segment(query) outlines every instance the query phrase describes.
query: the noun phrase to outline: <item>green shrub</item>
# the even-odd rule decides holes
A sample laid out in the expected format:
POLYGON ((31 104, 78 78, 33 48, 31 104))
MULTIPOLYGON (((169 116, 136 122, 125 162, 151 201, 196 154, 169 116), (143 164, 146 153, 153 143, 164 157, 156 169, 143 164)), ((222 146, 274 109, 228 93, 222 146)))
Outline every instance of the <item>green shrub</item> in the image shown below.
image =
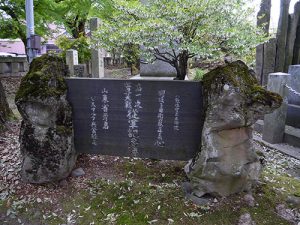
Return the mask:
POLYGON ((197 67, 196 72, 194 79, 196 81, 200 81, 204 78, 203 77, 207 72, 208 71, 204 70, 198 68, 197 67))
POLYGON ((73 49, 78 51, 78 59, 79 63, 84 63, 88 62, 91 58, 91 51, 90 42, 88 38, 82 35, 80 35, 80 37, 76 39, 69 39, 68 37, 64 36, 59 37, 56 41, 56 45, 62 50, 62 53, 61 54, 64 59, 66 55, 66 51, 70 49, 73 49))

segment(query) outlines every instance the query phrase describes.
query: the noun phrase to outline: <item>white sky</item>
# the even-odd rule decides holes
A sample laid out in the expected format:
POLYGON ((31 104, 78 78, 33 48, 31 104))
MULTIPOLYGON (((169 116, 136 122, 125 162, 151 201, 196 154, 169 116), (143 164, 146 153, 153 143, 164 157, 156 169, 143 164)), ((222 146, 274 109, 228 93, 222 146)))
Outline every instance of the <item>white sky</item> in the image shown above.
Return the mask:
MULTIPOLYGON (((278 24, 278 22, 280 11, 280 0, 272 0, 271 18, 270 29, 276 29, 278 24)), ((291 0, 290 7, 290 13, 293 13, 295 3, 299 0, 291 0)), ((258 11, 261 0, 254 0, 256 7, 257 11, 258 11)), ((249 0, 251 1, 253 0, 249 0)))

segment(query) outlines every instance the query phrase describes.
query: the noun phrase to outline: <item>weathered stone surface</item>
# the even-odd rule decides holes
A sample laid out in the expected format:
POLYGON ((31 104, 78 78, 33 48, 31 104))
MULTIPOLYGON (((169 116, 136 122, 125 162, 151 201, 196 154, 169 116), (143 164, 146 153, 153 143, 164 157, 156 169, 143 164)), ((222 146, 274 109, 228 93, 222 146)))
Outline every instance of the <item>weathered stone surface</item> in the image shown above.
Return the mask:
POLYGON ((284 204, 280 204, 276 206, 276 213, 282 218, 292 223, 295 223, 296 222, 295 218, 296 219, 293 211, 285 206, 284 204))
POLYGON ((291 126, 295 128, 296 128, 300 129, 300 105, 297 105, 289 104, 287 110, 286 121, 286 125, 291 126))
POLYGON ((76 168, 78 169, 74 169, 71 174, 72 177, 79 177, 85 175, 85 173, 83 169, 81 168, 76 168))
POLYGON ((253 221, 250 214, 248 213, 244 213, 246 214, 241 215, 238 222, 238 225, 256 225, 255 221, 253 221))
POLYGON ((86 64, 77 64, 79 65, 74 65, 74 76, 77 77, 88 77, 87 67, 86 64))
MULTIPOLYGON (((300 65, 291 65, 288 72, 291 76, 291 82, 290 86, 297 92, 300 93, 300 65)), ((290 92, 289 91, 288 97, 288 101, 290 104, 299 105, 300 107, 300 97, 290 92)))
MULTIPOLYGON (((95 78, 104 78, 104 50, 102 49, 92 49, 91 52, 91 69, 92 77, 95 78)), ((90 19, 90 22, 91 38, 93 38, 93 32, 97 30, 101 25, 101 20, 98 18, 95 17, 90 19)))
POLYGON ((4 88, 0 79, 0 131, 3 130, 5 123, 9 117, 11 114, 12 116, 12 111, 11 111, 7 102, 7 101, 4 88))
POLYGON ((256 225, 255 221, 253 221, 250 214, 248 213, 246 213, 242 215, 241 216, 239 220, 238 225, 256 225))
POLYGON ((293 65, 300 64, 300 21, 299 19, 296 33, 296 38, 295 40, 293 54, 293 58, 292 63, 293 65))
POLYGON ((289 10, 290 0, 281 0, 280 5, 280 16, 278 24, 278 28, 276 37, 277 41, 277 45, 276 64, 275 71, 278 72, 282 72, 284 71, 285 57, 286 46, 287 36, 288 26, 289 14, 289 10))
POLYGON ((68 73, 68 69, 63 60, 57 57, 45 55, 36 59, 31 63, 29 73, 22 79, 21 84, 16 96, 16 103, 19 111, 23 119, 20 134, 20 147, 23 158, 21 174, 23 180, 32 183, 41 183, 58 181, 67 177, 72 170, 77 157, 73 143, 73 136, 72 113, 71 108, 66 99, 66 94, 67 88, 64 78, 68 73))
POLYGON ((261 83, 263 82, 263 75, 264 59, 264 44, 261 44, 256 47, 256 77, 260 84, 261 83))
POLYGON ((68 66, 70 72, 70 76, 74 76, 74 66, 77 65, 78 65, 78 51, 76 50, 70 49, 66 51, 66 63, 68 66))
POLYGON ((288 196, 286 201, 287 203, 293 205, 291 206, 298 207, 299 209, 300 205, 300 197, 294 196, 288 196))
POLYGON ((156 77, 154 76, 161 77, 176 77, 176 69, 169 64, 165 62, 158 60, 151 64, 145 64, 141 63, 140 66, 140 75, 143 76, 147 76, 156 77))
POLYGON ((285 63, 284 68, 284 72, 287 72, 289 69, 289 67, 292 63, 293 57, 293 53, 296 36, 297 28, 300 15, 300 2, 297 2, 294 7, 294 14, 291 15, 288 30, 287 37, 286 50, 285 63))
POLYGON ((248 206, 253 207, 255 206, 255 200, 252 194, 246 194, 243 198, 243 199, 248 206))
POLYGON ((276 40, 277 39, 273 38, 264 44, 264 50, 263 71, 262 80, 261 84, 264 86, 267 85, 268 81, 268 75, 275 72, 275 68, 276 50, 276 40))
POLYGON ((220 67, 206 74, 203 79, 206 116, 202 133, 202 139, 201 150, 197 156, 186 165, 185 169, 192 185, 192 194, 200 197, 207 193, 224 196, 250 189, 253 183, 258 179, 261 167, 259 159, 255 152, 252 141, 252 130, 251 125, 263 114, 272 112, 276 108, 280 106, 282 100, 280 96, 274 93, 268 92, 258 85, 257 81, 246 65, 241 60, 222 67, 220 67))
POLYGON ((263 140, 273 144, 275 143, 279 143, 283 142, 283 138, 284 136, 286 119, 288 104, 288 90, 285 85, 290 85, 290 78, 291 78, 290 74, 282 73, 271 73, 269 77, 267 89, 277 93, 283 98, 283 102, 280 107, 270 114, 264 116, 264 120, 263 137, 262 135, 263 140))

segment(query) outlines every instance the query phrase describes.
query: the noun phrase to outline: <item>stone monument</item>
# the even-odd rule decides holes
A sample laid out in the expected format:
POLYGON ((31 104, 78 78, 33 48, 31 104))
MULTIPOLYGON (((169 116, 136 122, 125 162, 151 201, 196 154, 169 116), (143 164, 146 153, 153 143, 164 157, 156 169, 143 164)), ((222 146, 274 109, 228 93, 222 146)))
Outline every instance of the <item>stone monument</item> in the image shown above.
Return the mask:
MULTIPOLYGON (((91 61, 92 77, 95 78, 104 78, 104 58, 103 49, 97 49, 93 48, 91 51, 91 61)), ((96 18, 92 18, 91 17, 90 22, 91 38, 93 38, 93 33, 91 32, 97 31, 97 29, 101 26, 101 22, 100 19, 95 17, 96 18)))
POLYGON ((34 59, 30 66, 30 70, 22 80, 15 101, 23 120, 22 121, 20 135, 20 148, 23 159, 21 174, 22 179, 26 182, 33 183, 42 183, 58 181, 67 177, 71 171, 75 163, 77 156, 74 148, 73 137, 72 110, 66 98, 67 88, 64 77, 68 75, 68 68, 61 58, 54 56, 42 55, 44 56, 34 59))
POLYGON ((267 91, 258 85, 255 75, 251 73, 246 65, 241 61, 237 61, 230 64, 214 69, 203 77, 204 91, 204 106, 206 111, 206 115, 202 135, 201 150, 195 158, 186 165, 185 170, 190 181, 190 195, 198 198, 206 194, 222 196, 227 196, 250 189, 253 183, 260 178, 261 164, 253 146, 252 139, 252 130, 251 125, 261 116, 267 113, 270 113, 281 105, 282 98, 277 94, 267 91))

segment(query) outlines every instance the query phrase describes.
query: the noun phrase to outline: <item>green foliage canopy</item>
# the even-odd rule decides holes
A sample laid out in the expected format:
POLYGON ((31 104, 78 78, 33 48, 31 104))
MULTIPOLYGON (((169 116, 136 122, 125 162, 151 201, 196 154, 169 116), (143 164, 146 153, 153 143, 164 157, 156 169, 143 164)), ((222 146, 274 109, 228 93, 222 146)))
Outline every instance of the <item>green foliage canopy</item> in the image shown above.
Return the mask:
MULTIPOLYGON (((26 31, 25 0, 0 0, 0 38, 20 38, 23 42, 26 47, 26 31)), ((52 0, 38 0, 34 1, 35 19, 35 33, 41 36, 49 34, 49 29, 47 25, 52 19, 55 12, 55 6, 52 0)))
POLYGON ((56 45, 62 50, 62 56, 64 59, 66 55, 66 51, 70 49, 73 49, 78 51, 78 57, 79 63, 84 63, 88 62, 91 58, 91 51, 89 39, 82 35, 80 35, 80 37, 76 39, 69 39, 68 37, 64 36, 59 37, 56 41, 56 45))
POLYGON ((226 54, 232 54, 239 56, 246 54, 264 40, 263 34, 250 19, 253 11, 248 5, 246 0, 151 0, 142 3, 138 0, 129 1, 123 0, 112 0, 114 9, 112 16, 108 19, 103 21, 103 25, 97 33, 97 44, 107 49, 120 48, 128 43, 143 46, 143 58, 150 62, 154 60, 161 60, 171 64, 177 71, 177 79, 184 79, 186 72, 188 59, 195 56, 203 58, 219 59, 226 54))

